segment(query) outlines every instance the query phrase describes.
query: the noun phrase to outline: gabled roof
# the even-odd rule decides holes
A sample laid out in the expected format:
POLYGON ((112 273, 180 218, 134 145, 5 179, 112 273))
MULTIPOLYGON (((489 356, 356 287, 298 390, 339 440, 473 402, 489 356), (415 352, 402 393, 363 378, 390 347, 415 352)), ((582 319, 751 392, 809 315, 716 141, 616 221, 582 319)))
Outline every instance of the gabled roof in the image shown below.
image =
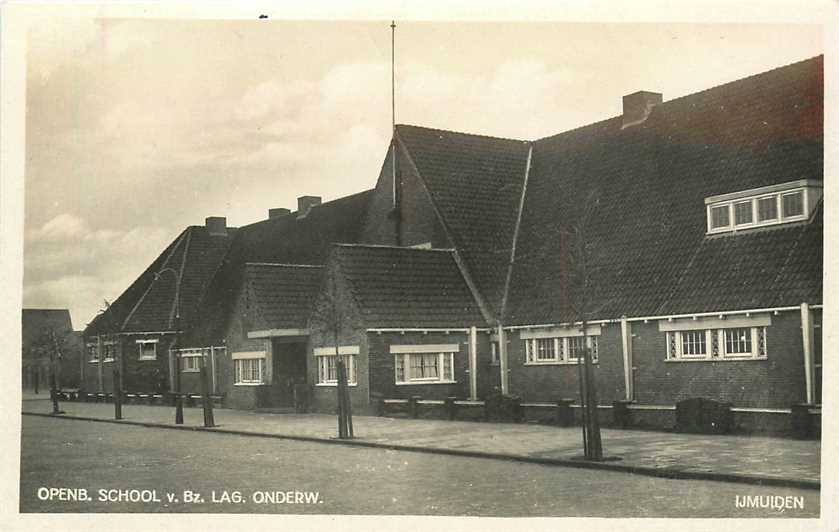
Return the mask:
POLYGON ((357 303, 363 321, 370 327, 382 328, 399 327, 462 327, 485 324, 477 304, 459 269, 451 250, 421 249, 368 245, 336 245, 332 257, 334 270, 339 277, 345 281, 357 303))
POLYGON ((623 129, 620 116, 535 142, 505 323, 552 323, 578 319, 569 304, 572 242, 568 230, 578 227, 584 207, 593 207, 593 216, 585 231, 591 254, 593 317, 602 319, 709 310, 735 310, 767 305, 797 305, 805 299, 812 303, 821 301, 820 257, 821 214, 807 226, 758 230, 719 237, 706 236, 704 197, 801 179, 823 180, 823 60, 817 57, 657 105, 644 123, 623 129))
POLYGON ((197 305, 204 295, 207 286, 227 252, 236 230, 228 227, 226 235, 213 235, 203 226, 188 226, 160 255, 111 305, 107 311, 96 316, 85 330, 85 336, 118 332, 156 332, 171 331, 175 329, 176 306, 181 320, 181 327, 194 318, 197 305))
POLYGON ((184 340, 193 346, 217 344, 224 339, 225 330, 232 315, 237 296, 245 285, 245 263, 267 263, 315 265, 325 264, 330 244, 338 242, 358 242, 363 225, 367 207, 372 191, 366 191, 315 206, 302 218, 296 212, 241 227, 237 232, 232 245, 200 305, 200 315, 194 322, 195 327, 184 340))
POLYGON ((323 280, 324 266, 258 263, 246 263, 244 273, 247 307, 247 320, 249 330, 253 330, 306 328, 315 298, 323 280))
POLYGON ((500 312, 513 242, 513 237, 528 160, 529 143, 523 141, 474 135, 398 124, 395 134, 406 150, 428 192, 454 247, 461 255, 469 273, 492 314, 497 316, 500 312))
POLYGON ((46 332, 53 331, 60 338, 72 333, 73 331, 70 314, 68 309, 22 309, 22 345, 24 349, 31 345, 42 337, 46 332))

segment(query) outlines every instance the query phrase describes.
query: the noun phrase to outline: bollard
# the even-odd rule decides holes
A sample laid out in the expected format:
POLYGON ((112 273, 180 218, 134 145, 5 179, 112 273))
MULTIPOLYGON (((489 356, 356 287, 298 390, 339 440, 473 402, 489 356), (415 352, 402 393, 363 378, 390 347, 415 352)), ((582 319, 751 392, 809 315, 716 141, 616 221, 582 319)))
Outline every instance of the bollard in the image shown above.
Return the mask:
POLYGON ((206 366, 203 363, 200 369, 201 375, 201 382, 202 402, 204 417, 204 427, 215 427, 212 400, 209 394, 208 374, 206 366))
POLYGON ((452 396, 448 396, 445 401, 446 401, 445 406, 446 404, 447 415, 449 420, 455 420, 457 412, 456 397, 452 396))
POLYGON ((559 426, 566 427, 572 426, 574 423, 574 417, 571 405, 574 399, 559 398, 557 402, 556 421, 559 426))
POLYGON ((419 417, 419 406, 418 401, 421 400, 421 396, 414 395, 410 397, 409 402, 409 407, 410 417, 415 419, 419 417))
POLYGON ((116 420, 122 420, 122 392, 120 382, 120 373, 118 369, 114 366, 113 374, 114 390, 113 397, 115 417, 116 420))

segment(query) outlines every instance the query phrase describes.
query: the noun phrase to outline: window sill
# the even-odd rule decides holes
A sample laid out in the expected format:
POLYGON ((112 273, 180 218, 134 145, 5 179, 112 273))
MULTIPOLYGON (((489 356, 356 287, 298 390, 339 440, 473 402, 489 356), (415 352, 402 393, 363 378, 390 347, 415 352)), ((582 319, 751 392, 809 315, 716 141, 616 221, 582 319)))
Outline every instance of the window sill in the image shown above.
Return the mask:
POLYGON ((111 363, 115 362, 115 359, 113 358, 107 358, 103 360, 103 363, 111 363))
POLYGON ((444 381, 434 380, 436 381, 425 381, 403 382, 398 382, 394 383, 398 386, 417 385, 427 385, 450 384, 457 384, 457 381, 452 380, 448 380, 444 381))
POLYGON ((695 362, 725 362, 748 361, 764 361, 768 360, 768 357, 730 357, 700 358, 665 359, 665 362, 672 363, 695 362))
MULTIPOLYGON (((318 387, 336 387, 339 385, 336 383, 316 383, 315 386, 318 387)), ((347 386, 350 387, 356 387, 358 383, 348 383, 347 386)))
POLYGON ((251 386, 249 387, 260 386, 264 386, 267 384, 263 383, 246 383, 242 382, 244 383, 234 383, 234 386, 242 386, 246 387, 251 386))
POLYGON ((158 359, 155 357, 138 357, 138 360, 141 361, 155 361, 158 359))
POLYGON ((181 372, 184 373, 198 373, 201 371, 198 369, 182 369, 181 372))
POLYGON ((93 360, 89 360, 88 363, 91 364, 98 364, 99 362, 99 360, 97 359, 93 360))

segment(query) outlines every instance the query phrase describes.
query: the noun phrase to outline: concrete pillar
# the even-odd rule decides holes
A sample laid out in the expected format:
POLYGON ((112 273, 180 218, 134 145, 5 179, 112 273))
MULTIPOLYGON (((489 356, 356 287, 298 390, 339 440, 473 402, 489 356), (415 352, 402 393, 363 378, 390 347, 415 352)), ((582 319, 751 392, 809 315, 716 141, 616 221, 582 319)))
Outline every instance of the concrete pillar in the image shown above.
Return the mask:
POLYGON ((634 400, 634 384, 632 346, 632 339, 631 326, 625 315, 621 319, 621 325, 622 347, 624 374, 625 388, 625 400, 630 401, 634 400))
POLYGON ((804 363, 805 377, 805 390, 806 388, 804 403, 811 404, 815 403, 814 374, 814 332, 812 311, 809 307, 809 304, 805 302, 800 305, 804 363))
POLYGON ((502 325, 498 325, 497 330, 499 353, 500 381, 502 394, 509 394, 508 371, 508 359, 506 335, 502 325))
POLYGON ((477 372, 478 374, 477 365, 477 330, 475 326, 469 328, 469 369, 470 371, 469 376, 470 398, 472 400, 477 400, 477 372))

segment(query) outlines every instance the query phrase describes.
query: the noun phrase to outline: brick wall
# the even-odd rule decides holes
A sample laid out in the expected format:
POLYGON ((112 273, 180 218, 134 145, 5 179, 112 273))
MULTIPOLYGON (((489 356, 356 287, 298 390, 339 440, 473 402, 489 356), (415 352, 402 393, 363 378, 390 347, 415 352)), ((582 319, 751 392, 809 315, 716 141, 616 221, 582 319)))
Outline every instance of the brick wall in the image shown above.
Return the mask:
MULTIPOLYGON (((508 345, 509 376, 510 392, 521 396, 524 402, 541 402, 554 401, 558 398, 572 398, 579 402, 579 369, 576 364, 556 365, 525 365, 526 355, 525 344, 517 331, 509 331, 507 335, 508 345)), ((602 326, 598 341, 598 363, 593 365, 594 374, 599 404, 610 405, 615 400, 624 399, 625 393, 621 331, 619 324, 607 324, 602 326)))
POLYGON ((400 152, 397 159, 397 180, 399 184, 400 206, 398 212, 393 211, 392 188, 391 151, 388 155, 382 167, 373 196, 370 202, 364 228, 361 239, 361 243, 409 246, 429 242, 436 248, 448 248, 452 247, 435 213, 429 197, 405 156, 400 152))
POLYGON ((803 401, 805 396, 802 339, 798 310, 771 316, 772 324, 767 327, 767 360, 672 362, 666 362, 666 333, 658 331, 658 322, 632 322, 636 401, 642 404, 672 404, 693 397, 703 397, 731 403, 735 406, 773 408, 788 408, 791 404, 803 401))
MULTIPOLYGON (((365 327, 353 298, 340 276, 334 276, 337 280, 335 285, 329 285, 327 291, 318 295, 309 324, 310 334, 310 347, 307 354, 307 382, 312 385, 312 408, 317 411, 332 413, 337 410, 337 386, 318 386, 318 363, 313 353, 315 347, 335 347, 333 297, 338 317, 338 346, 359 346, 359 353, 355 358, 357 372, 357 385, 349 387, 350 400, 355 413, 370 412, 370 384, 368 379, 367 342, 365 327)), ((327 279, 333 278, 333 273, 328 270, 327 279)), ((330 263, 329 268, 334 268, 336 264, 330 263)))
POLYGON ((444 399, 449 396, 455 396, 466 399, 469 395, 468 356, 468 334, 460 332, 444 333, 431 333, 424 334, 420 332, 392 333, 378 333, 372 332, 367 334, 368 353, 370 369, 370 381, 371 391, 380 394, 385 398, 408 398, 417 394, 424 399, 444 399), (459 352, 454 355, 454 376, 456 384, 424 384, 396 385, 395 378, 394 356, 390 352, 390 345, 420 345, 423 344, 459 344, 459 352))

